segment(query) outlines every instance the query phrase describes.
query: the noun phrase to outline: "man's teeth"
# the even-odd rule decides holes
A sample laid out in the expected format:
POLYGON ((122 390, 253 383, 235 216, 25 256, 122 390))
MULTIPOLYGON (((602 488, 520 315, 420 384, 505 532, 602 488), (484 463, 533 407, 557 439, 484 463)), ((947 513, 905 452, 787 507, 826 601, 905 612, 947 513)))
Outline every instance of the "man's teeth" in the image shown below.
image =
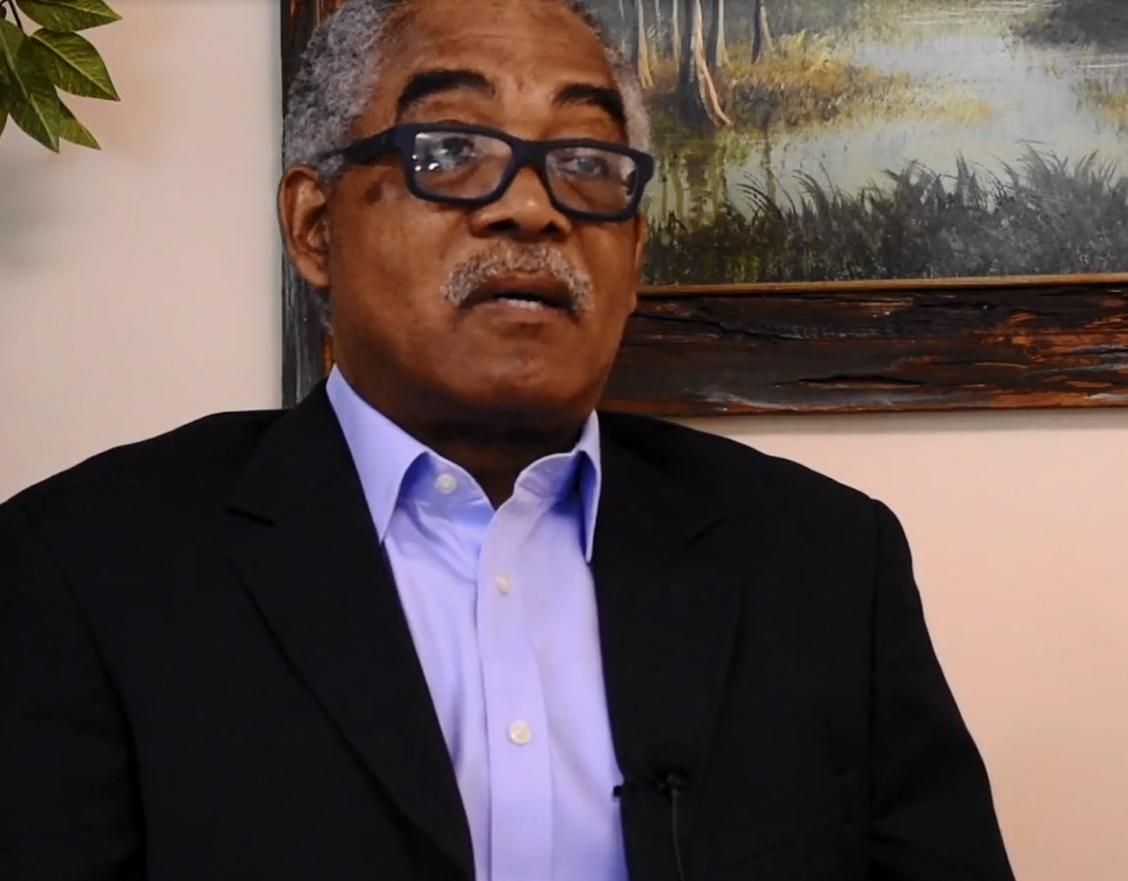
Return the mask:
POLYGON ((500 297, 497 301, 513 306, 530 310, 535 310, 547 308, 546 304, 542 301, 529 299, 505 297, 500 297))

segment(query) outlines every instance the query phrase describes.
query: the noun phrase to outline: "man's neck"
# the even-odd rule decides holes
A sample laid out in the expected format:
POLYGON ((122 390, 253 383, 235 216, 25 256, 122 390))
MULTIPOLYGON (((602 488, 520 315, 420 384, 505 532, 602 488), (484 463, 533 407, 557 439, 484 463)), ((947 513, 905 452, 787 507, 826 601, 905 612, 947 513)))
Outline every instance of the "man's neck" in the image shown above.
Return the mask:
POLYGON ((535 412, 528 408, 500 409, 477 403, 466 403, 418 390, 414 394, 355 381, 343 364, 337 364, 342 376, 359 397, 429 449, 466 470, 479 484, 496 509, 512 495, 517 478, 528 466, 544 457, 572 450, 580 438, 592 406, 546 406, 535 412))

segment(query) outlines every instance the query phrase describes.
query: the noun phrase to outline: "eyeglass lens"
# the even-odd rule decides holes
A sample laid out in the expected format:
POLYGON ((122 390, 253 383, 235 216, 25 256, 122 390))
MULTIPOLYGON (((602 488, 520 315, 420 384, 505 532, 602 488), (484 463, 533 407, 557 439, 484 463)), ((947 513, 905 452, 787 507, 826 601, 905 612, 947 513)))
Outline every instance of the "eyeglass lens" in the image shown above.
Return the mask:
MULTIPOLYGON (((480 133, 430 131, 416 134, 414 153, 415 184, 421 191, 440 197, 472 200, 488 198, 496 193, 510 165, 513 150, 505 141, 480 133)), ((635 195, 637 164, 631 157, 608 149, 585 147, 560 147, 549 151, 544 168, 553 195, 563 206, 587 213, 613 215, 623 211, 635 195)))

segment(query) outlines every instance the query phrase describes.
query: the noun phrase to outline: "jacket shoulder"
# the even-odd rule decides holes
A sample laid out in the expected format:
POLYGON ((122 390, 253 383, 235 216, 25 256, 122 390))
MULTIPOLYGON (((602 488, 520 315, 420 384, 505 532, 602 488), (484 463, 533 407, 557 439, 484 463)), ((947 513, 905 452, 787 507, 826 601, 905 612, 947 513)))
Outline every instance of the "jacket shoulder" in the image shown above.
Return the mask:
POLYGON ((222 413, 208 416, 153 438, 108 450, 18 493, 0 507, 0 515, 18 506, 52 521, 56 515, 74 515, 82 510, 95 517, 99 509, 125 499, 146 500, 189 507, 215 502, 220 504, 270 428, 288 411, 281 410, 222 413))
POLYGON ((601 428, 608 440, 639 456, 674 480, 696 488, 733 510, 746 511, 750 504, 769 507, 774 511, 814 512, 824 505, 827 513, 872 506, 873 500, 863 493, 799 463, 765 453, 738 441, 677 424, 647 417, 614 413, 600 413, 601 428))

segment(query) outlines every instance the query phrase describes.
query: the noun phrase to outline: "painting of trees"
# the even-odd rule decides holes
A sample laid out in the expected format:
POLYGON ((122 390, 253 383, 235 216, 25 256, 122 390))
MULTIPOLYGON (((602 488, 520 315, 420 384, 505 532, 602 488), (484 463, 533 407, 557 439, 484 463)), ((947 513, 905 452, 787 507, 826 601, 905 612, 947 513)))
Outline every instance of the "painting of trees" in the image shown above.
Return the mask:
MULTIPOLYGON (((1118 273, 1128 270, 1128 161, 1128 17, 1126 0, 1038 0, 1037 9, 997 9, 987 0, 587 0, 634 67, 652 109, 660 191, 650 211, 649 283, 780 283, 904 277, 1118 273), (928 55, 939 36, 954 51, 928 55), (1035 122, 1053 109, 1054 129, 1035 122), (1014 214, 1014 205, 1037 207, 1014 214)), ((292 33, 309 30, 341 0, 283 0, 292 33)))
POLYGON ((686 121, 718 128, 729 127, 732 122, 725 110, 720 87, 724 72, 730 63, 726 27, 726 0, 630 0, 625 6, 622 0, 615 0, 616 6, 607 13, 617 22, 623 33, 625 48, 644 88, 650 89, 656 86, 656 72, 666 61, 675 78, 679 107, 686 121))

